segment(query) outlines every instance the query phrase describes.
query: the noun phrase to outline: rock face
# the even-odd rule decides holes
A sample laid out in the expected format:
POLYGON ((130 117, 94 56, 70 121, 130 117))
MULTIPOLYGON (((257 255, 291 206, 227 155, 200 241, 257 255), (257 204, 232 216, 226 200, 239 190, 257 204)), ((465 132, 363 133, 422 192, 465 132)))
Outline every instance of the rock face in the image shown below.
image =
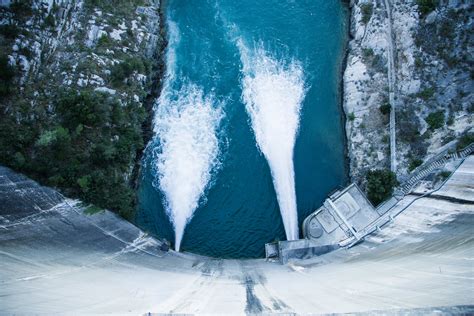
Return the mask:
POLYGON ((389 165, 389 141, 388 116, 383 114, 378 108, 388 102, 387 51, 389 43, 386 33, 388 21, 383 6, 378 2, 352 2, 351 27, 350 31, 352 39, 349 43, 346 69, 343 77, 344 91, 343 105, 347 116, 346 129, 350 162, 350 174, 353 180, 360 180, 369 168, 389 165), (362 12, 364 6, 371 8, 372 12, 369 21, 362 12))
MULTIPOLYGON (((16 25, 17 36, 6 37, 2 47, 7 54, 11 64, 20 68, 21 93, 30 98, 33 103, 41 101, 28 94, 29 85, 35 85, 35 80, 49 81, 39 87, 45 90, 64 85, 76 88, 87 86, 98 88, 110 86, 108 75, 112 67, 129 57, 142 56, 152 59, 157 57, 160 34, 159 25, 159 2, 153 0, 140 2, 145 6, 139 6, 133 1, 121 10, 100 1, 61 0, 63 1, 33 1, 29 12, 16 13, 3 9, 1 23, 5 25, 16 25)), ((143 76, 149 74, 137 72, 129 80, 141 86, 133 91, 120 91, 124 101, 133 100, 135 96, 132 92, 140 93, 136 96, 143 98, 143 92, 139 92, 147 87, 147 82, 143 76)), ((52 95, 53 91, 37 91, 36 98, 42 94, 52 95)))
POLYGON ((473 44, 470 38, 474 14, 472 4, 456 1, 442 1, 433 12, 421 15, 416 1, 369 0, 365 1, 352 1, 351 30, 352 39, 349 44, 349 50, 344 78, 344 108, 348 119, 346 125, 350 159, 350 171, 352 179, 361 183, 367 169, 390 167, 389 92, 388 73, 389 45, 391 39, 394 49, 394 100, 396 136, 396 175, 403 177, 421 162, 450 146, 454 146, 461 135, 472 134, 473 118, 473 79, 471 71, 473 44), (390 8, 392 19, 388 20, 387 7, 390 8), (389 36, 389 22, 392 28, 392 40, 389 36))
POLYGON ((109 211, 88 215, 78 202, 62 198, 60 194, 6 168, 0 166, 0 309, 3 314, 44 314, 61 313, 87 314, 196 313, 234 314, 255 313, 340 313, 406 309, 398 312, 420 314, 441 310, 445 313, 473 313, 473 307, 462 307, 472 303, 472 262, 474 211, 473 172, 474 156, 470 156, 434 197, 407 196, 397 207, 409 207, 390 224, 364 242, 350 249, 343 249, 315 258, 293 262, 284 266, 262 260, 222 260, 160 250, 163 244, 109 211))
POLYGON ((46 184, 60 188, 70 196, 78 197, 103 207, 109 207, 125 216, 130 215, 134 201, 133 181, 137 174, 137 164, 143 147, 146 143, 151 111, 150 96, 156 96, 159 90, 160 54, 164 42, 161 35, 159 9, 159 1, 151 0, 110 1, 94 0, 75 0, 35 1, 21 0, 13 2, 9 7, 0 7, 0 66, 3 75, 0 90, 0 163, 22 171, 46 184), (122 188, 115 193, 126 198, 121 201, 113 202, 111 188, 118 189, 120 183, 122 188), (77 153, 70 153, 75 149, 83 148, 77 153), (94 156, 100 157, 95 163, 94 156))

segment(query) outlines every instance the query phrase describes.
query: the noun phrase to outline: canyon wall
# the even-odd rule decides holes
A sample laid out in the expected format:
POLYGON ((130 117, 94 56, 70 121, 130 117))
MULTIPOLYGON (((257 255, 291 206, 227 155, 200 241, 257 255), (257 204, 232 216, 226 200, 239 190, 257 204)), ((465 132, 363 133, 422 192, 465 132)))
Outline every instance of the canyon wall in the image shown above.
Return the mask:
POLYGON ((395 170, 400 180, 427 159, 438 153, 473 141, 473 75, 472 68, 473 44, 471 38, 474 14, 472 4, 468 1, 442 1, 437 5, 418 6, 418 1, 370 0, 351 1, 351 38, 348 50, 347 65, 344 75, 344 109, 347 115, 346 126, 350 164, 350 174, 353 180, 363 184, 366 171, 375 168, 390 168, 390 110, 395 110, 395 170), (393 72, 394 85, 393 89, 394 101, 390 104, 389 70, 393 72), (393 50, 393 67, 390 67, 390 45, 393 50))
POLYGON ((21 171, 45 184, 59 188, 69 196, 80 198, 87 202, 116 211, 128 218, 133 217, 135 194, 135 180, 138 174, 138 164, 142 150, 148 140, 150 132, 151 100, 159 93, 160 55, 164 42, 160 27, 159 0, 126 0, 114 1, 92 0, 57 0, 43 1, 19 0, 0 8, 0 69, 2 73, 0 111, 0 163, 21 171))

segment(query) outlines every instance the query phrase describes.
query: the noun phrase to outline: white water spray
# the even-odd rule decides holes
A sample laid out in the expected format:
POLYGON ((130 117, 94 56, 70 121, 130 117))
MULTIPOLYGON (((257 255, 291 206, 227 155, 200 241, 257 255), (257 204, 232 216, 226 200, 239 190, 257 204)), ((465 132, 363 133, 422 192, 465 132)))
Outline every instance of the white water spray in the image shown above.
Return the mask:
POLYGON ((254 131, 258 146, 269 163, 286 234, 287 240, 294 240, 299 238, 298 229, 293 159, 294 146, 299 123, 300 110, 305 94, 304 76, 301 64, 294 60, 280 61, 268 54, 261 46, 250 51, 240 39, 237 43, 239 48, 243 65, 242 91, 242 97, 251 120, 251 124, 254 131))
POLYGON ((205 96, 201 88, 191 83, 183 83, 179 90, 174 89, 173 84, 176 79, 176 47, 179 42, 178 30, 176 25, 170 20, 168 24, 170 37, 167 55, 167 73, 161 96, 155 107, 154 131, 160 145, 155 151, 154 161, 158 187, 163 193, 165 197, 165 208, 173 224, 175 232, 175 249, 179 251, 186 224, 190 221, 202 195, 211 180, 212 171, 218 162, 219 144, 217 131, 222 115, 220 108, 215 106, 215 102, 212 96, 205 96))

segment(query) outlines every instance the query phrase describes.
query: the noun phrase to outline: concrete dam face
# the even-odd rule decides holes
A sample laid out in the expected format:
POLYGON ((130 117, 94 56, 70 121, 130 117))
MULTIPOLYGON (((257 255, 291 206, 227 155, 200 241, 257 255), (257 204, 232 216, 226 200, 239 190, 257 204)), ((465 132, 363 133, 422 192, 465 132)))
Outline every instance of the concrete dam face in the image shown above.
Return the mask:
POLYGON ((472 231, 474 220, 474 198, 473 183, 474 157, 470 156, 435 196, 422 198, 415 201, 409 196, 399 202, 411 205, 387 226, 361 243, 349 249, 340 249, 328 254, 283 265, 259 259, 245 260, 226 260, 161 250, 161 242, 108 211, 89 215, 78 202, 63 198, 60 194, 6 168, 0 167, 0 312, 7 314, 26 313, 75 313, 143 314, 148 313, 214 313, 218 314, 287 313, 336 313, 382 311, 389 313, 407 312, 417 314, 438 311, 446 313, 472 313, 473 283, 474 238, 472 231))

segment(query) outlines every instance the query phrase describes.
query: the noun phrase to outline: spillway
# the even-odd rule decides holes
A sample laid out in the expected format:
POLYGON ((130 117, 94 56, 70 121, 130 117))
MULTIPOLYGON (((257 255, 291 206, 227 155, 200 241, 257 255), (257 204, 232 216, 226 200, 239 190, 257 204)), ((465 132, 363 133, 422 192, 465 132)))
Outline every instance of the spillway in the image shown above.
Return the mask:
POLYGON ((250 50, 243 41, 239 39, 238 44, 243 66, 242 95, 248 113, 250 117, 258 146, 265 156, 269 164, 286 234, 287 240, 295 240, 299 238, 293 159, 294 147, 299 124, 301 108, 305 93, 304 73, 300 63, 290 58, 286 60, 277 60, 266 52, 262 45, 250 50))
POLYGON ((31 180, 6 168, 0 167, 0 312, 6 314, 45 313, 141 314, 146 313, 217 313, 221 314, 268 313, 336 313, 373 311, 425 313, 439 311, 446 313, 472 313, 474 242, 472 231, 474 220, 474 177, 474 156, 470 156, 436 195, 436 197, 419 199, 383 230, 352 249, 343 249, 315 258, 281 265, 260 259, 250 260, 235 260, 213 259, 188 253, 164 252, 160 250, 161 242, 108 211, 88 216, 77 202, 65 199, 52 189, 42 187, 31 180))
POLYGON ((217 131, 222 114, 217 103, 212 95, 205 95, 202 88, 185 77, 176 75, 176 48, 180 40, 178 27, 172 20, 168 19, 169 41, 166 53, 166 73, 164 86, 160 97, 154 107, 154 126, 155 138, 148 146, 152 156, 151 163, 155 178, 153 183, 155 187, 163 192, 165 208, 174 228, 175 236, 175 249, 179 251, 186 225, 192 217, 204 192, 211 180, 212 171, 217 165, 219 149, 219 141, 217 135, 217 131))

